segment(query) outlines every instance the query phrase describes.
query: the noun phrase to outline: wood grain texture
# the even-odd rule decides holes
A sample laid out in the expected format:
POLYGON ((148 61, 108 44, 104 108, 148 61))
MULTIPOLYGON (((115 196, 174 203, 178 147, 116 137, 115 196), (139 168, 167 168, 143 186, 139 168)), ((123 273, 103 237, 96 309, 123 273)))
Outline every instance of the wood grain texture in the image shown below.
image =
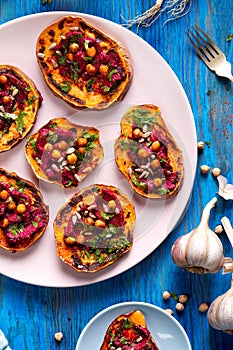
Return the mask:
MULTIPOLYGON (((218 187, 216 180, 211 174, 201 175, 199 168, 200 164, 207 164, 212 167, 219 166, 222 170, 222 174, 227 177, 229 182, 233 182, 232 165, 233 161, 232 122, 233 112, 232 83, 223 78, 216 77, 202 62, 196 55, 188 40, 185 31, 196 22, 207 32, 233 62, 233 42, 226 41, 228 34, 233 33, 232 15, 233 11, 233 2, 228 0, 205 0, 193 0, 190 12, 184 17, 163 25, 169 14, 165 11, 152 26, 147 28, 135 27, 130 28, 156 49, 169 64, 181 82, 188 97, 194 114, 198 139, 210 143, 199 156, 196 178, 189 206, 181 223, 156 250, 139 264, 124 273, 109 280, 89 286, 62 289, 38 287, 15 281, 3 276, 0 277, 0 327, 4 332, 13 350, 49 349, 74 350, 78 338, 86 323, 98 312, 108 306, 123 301, 145 301, 162 307, 175 309, 175 300, 164 302, 161 295, 164 290, 169 290, 179 294, 184 293, 190 296, 183 313, 174 312, 174 316, 185 328, 194 350, 233 349, 233 336, 215 330, 209 326, 205 314, 198 312, 198 306, 203 302, 209 303, 219 295, 224 293, 230 286, 231 275, 214 274, 202 276, 189 273, 178 268, 172 262, 170 251, 173 242, 181 235, 188 232, 198 224, 203 207, 216 194, 218 187), (62 331, 65 337, 59 344, 53 339, 56 331, 62 331)), ((51 5, 47 4, 42 5, 42 1, 15 1, 13 6, 11 0, 0 0, 0 24, 15 18, 39 12, 68 10, 86 13, 106 18, 117 23, 123 23, 123 18, 130 19, 154 5, 152 0, 101 0, 97 1, 87 0, 53 0, 51 5)), ((219 222, 224 214, 233 220, 232 209, 232 201, 227 202, 219 198, 216 208, 211 214, 210 226, 213 230, 219 222)), ((223 243, 225 256, 232 256, 232 248, 223 233, 221 239, 223 243)), ((179 111, 174 111, 174 117, 179 111)))

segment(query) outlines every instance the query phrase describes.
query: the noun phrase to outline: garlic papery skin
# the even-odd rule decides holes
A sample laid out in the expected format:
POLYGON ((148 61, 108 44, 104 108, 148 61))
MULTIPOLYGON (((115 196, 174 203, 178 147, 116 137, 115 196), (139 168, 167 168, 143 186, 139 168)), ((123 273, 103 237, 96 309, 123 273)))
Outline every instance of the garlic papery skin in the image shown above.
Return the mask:
POLYGON ((171 251, 172 258, 175 264, 180 267, 186 269, 191 272, 194 272, 202 274, 207 273, 216 273, 223 267, 224 263, 223 247, 221 242, 217 235, 209 228, 208 224, 211 210, 215 205, 218 199, 215 196, 204 208, 199 226, 195 228, 189 233, 178 238, 173 245, 171 251))
POLYGON ((207 316, 209 322, 212 327, 218 330, 221 330, 228 333, 233 334, 233 279, 231 282, 231 288, 224 294, 218 297, 212 302, 208 311, 207 316))

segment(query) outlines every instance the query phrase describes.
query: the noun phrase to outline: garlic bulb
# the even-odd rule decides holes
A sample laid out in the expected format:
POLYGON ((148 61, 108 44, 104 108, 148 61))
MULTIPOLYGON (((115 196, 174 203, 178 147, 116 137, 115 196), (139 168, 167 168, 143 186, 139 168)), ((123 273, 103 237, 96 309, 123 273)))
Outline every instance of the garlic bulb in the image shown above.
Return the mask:
POLYGON ((217 235, 209 228, 208 224, 210 215, 210 210, 216 205, 217 199, 215 196, 204 208, 199 226, 195 228, 189 233, 178 238, 173 245, 171 251, 172 259, 176 265, 182 268, 186 268, 188 271, 202 274, 207 273, 216 273, 222 268, 224 264, 223 247, 221 242, 217 235))
POLYGON ((231 288, 224 294, 218 297, 212 302, 208 311, 207 316, 209 322, 212 327, 216 329, 221 330, 228 333, 233 334, 233 280, 232 278, 231 284, 231 288))

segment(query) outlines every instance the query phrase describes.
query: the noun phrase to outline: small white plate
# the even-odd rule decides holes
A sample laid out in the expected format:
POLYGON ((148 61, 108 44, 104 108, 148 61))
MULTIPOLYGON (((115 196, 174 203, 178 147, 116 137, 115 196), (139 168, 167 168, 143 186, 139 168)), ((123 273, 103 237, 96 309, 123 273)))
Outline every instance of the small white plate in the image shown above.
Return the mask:
POLYGON ((76 350, 85 350, 89 349, 94 350, 99 350, 103 342, 106 330, 115 318, 122 314, 131 312, 135 310, 140 310, 144 314, 148 328, 158 346, 159 350, 192 350, 188 337, 185 331, 178 321, 172 316, 159 307, 152 304, 141 302, 126 302, 124 303, 116 304, 109 307, 100 312, 90 320, 83 330, 79 338, 76 346, 76 350))

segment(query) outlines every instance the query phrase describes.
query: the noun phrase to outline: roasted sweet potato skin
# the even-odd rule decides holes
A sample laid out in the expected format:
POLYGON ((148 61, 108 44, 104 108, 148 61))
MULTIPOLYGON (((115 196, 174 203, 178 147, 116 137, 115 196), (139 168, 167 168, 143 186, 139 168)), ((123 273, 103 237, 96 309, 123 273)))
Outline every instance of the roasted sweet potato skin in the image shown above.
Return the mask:
POLYGON ((133 230, 136 218, 135 210, 133 204, 123 192, 116 187, 108 185, 96 184, 85 188, 76 194, 64 205, 59 210, 54 221, 54 231, 56 243, 57 256, 66 264, 70 266, 78 272, 94 273, 114 263, 131 250, 133 242, 133 230))
POLYGON ((82 18, 75 16, 65 16, 50 25, 41 32, 37 41, 36 48, 37 59, 45 80, 51 90, 55 95, 74 107, 80 109, 86 108, 97 109, 104 109, 109 107, 113 103, 122 100, 130 86, 133 74, 132 60, 126 47, 121 43, 111 37, 82 18))
POLYGON ((121 172, 127 179, 132 188, 139 194, 145 197, 155 199, 166 199, 174 197, 180 189, 183 181, 184 172, 183 157, 182 152, 169 130, 163 118, 159 107, 151 104, 137 105, 128 109, 122 118, 121 123, 121 134, 115 142, 114 148, 116 164, 121 172))
POLYGON ((129 313, 123 314, 118 316, 109 326, 107 330, 102 344, 99 350, 107 350, 111 348, 112 345, 113 349, 119 343, 122 338, 127 342, 127 349, 133 349, 136 343, 137 345, 137 349, 144 349, 159 350, 159 349, 155 341, 152 337, 146 325, 146 321, 143 313, 139 310, 134 310, 129 313))
POLYGON ((31 182, 21 177, 14 172, 10 172, 0 167, 0 205, 1 209, 0 226, 0 247, 8 251, 17 252, 23 251, 35 243, 44 233, 48 224, 49 218, 49 211, 47 206, 44 202, 42 194, 36 186, 31 182), (10 231, 10 227, 11 225, 13 234, 7 235, 7 231, 10 231), (23 236, 23 226, 28 231, 23 236), (26 206, 25 212, 23 211, 22 206, 26 206), (31 225, 32 232, 30 233, 30 227, 31 225), (30 209, 30 213, 26 212, 30 209), (15 222, 13 219, 15 214, 15 222))
POLYGON ((36 120, 38 111, 42 101, 42 97, 34 82, 19 68, 15 66, 4 64, 0 65, 0 88, 3 93, 0 97, 0 152, 9 151, 19 143, 30 131, 34 125, 36 120))
POLYGON ((99 130, 93 127, 83 126, 72 122, 66 118, 54 118, 28 138, 25 148, 26 157, 34 172, 37 177, 47 182, 53 183, 64 188, 76 188, 84 178, 90 174, 93 170, 103 159, 103 148, 100 142, 100 134, 99 130), (75 160, 72 161, 72 155, 75 160))

